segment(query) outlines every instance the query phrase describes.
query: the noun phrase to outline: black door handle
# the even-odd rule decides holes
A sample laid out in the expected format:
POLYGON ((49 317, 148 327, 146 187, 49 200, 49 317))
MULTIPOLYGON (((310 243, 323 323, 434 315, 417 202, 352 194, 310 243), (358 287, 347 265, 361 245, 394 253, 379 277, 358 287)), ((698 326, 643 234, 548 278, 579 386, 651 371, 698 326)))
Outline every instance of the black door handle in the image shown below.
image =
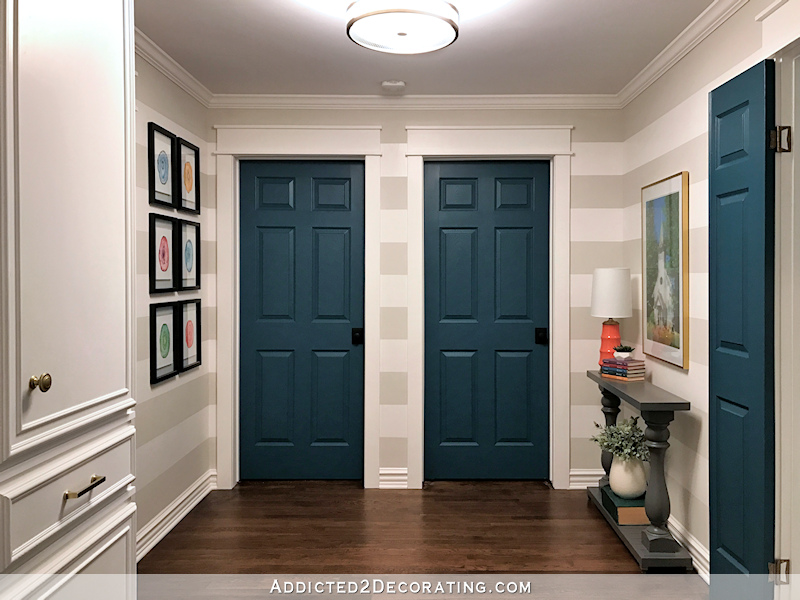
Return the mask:
POLYGON ((535 328, 535 344, 539 345, 543 345, 547 346, 549 343, 548 328, 535 328))
POLYGON ((360 345, 364 345, 364 328, 353 328, 351 332, 352 340, 352 345, 356 346, 360 345))

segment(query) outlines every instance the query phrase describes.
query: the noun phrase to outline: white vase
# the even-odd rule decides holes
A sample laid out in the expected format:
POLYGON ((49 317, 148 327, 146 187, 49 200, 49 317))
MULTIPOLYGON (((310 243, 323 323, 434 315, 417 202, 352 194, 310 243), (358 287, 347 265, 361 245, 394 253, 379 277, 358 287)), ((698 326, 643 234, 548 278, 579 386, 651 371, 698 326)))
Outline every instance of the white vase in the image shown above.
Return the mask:
POLYGON ((614 353, 614 357, 619 360, 625 360, 629 358, 632 354, 632 352, 619 352, 615 351, 614 353))
POLYGON ((614 456, 612 462, 609 475, 609 484, 613 492, 618 496, 622 498, 629 499, 637 498, 645 492, 647 484, 646 479, 646 473, 643 462, 639 459, 635 458, 631 458, 627 460, 614 456))

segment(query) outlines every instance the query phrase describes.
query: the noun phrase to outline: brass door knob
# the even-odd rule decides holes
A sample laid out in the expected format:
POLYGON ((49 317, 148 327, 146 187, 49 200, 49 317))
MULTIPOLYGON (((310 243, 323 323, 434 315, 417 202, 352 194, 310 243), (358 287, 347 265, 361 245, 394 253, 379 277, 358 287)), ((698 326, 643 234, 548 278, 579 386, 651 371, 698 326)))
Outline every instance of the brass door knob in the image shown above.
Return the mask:
POLYGON ((29 386, 32 391, 38 387, 43 392, 47 392, 51 388, 52 384, 52 376, 48 373, 44 373, 38 377, 32 376, 29 381, 29 386))

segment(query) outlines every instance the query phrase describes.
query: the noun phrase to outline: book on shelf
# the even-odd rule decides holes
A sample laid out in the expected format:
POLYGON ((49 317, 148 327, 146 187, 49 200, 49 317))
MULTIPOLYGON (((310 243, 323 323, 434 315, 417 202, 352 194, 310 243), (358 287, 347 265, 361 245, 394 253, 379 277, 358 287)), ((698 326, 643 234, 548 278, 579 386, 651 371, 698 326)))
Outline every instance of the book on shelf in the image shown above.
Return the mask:
POLYGON ((645 368, 627 369, 619 369, 619 368, 603 366, 601 368, 601 372, 611 374, 623 376, 638 375, 645 375, 645 368))
POLYGON ((650 522, 646 515, 645 506, 645 496, 643 495, 638 498, 632 499, 625 499, 618 496, 611 490, 609 485, 605 485, 601 489, 602 502, 605 509, 615 520, 620 525, 648 525, 650 522))
POLYGON ((644 381, 644 375, 638 376, 624 376, 612 375, 605 373, 601 373, 601 377, 614 380, 625 381, 644 381))
POLYGON ((644 367, 646 361, 639 359, 615 359, 603 359, 603 365, 622 367, 644 367))

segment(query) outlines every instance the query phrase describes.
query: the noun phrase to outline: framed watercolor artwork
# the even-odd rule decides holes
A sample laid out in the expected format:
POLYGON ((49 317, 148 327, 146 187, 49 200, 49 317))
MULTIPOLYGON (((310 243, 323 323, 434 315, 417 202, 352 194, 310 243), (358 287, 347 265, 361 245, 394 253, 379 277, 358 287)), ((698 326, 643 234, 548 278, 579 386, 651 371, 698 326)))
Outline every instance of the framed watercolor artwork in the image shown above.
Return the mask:
POLYGON ((174 250, 176 222, 170 218, 155 214, 150 214, 149 219, 149 290, 151 294, 174 291, 175 287, 174 264, 174 250))
POLYGON ((685 171, 642 188, 643 256, 643 351, 648 355, 685 369, 689 367, 688 305, 689 301, 688 276, 688 197, 689 173, 685 171))
POLYGON ((174 170, 176 174, 175 181, 175 206, 182 211, 200 214, 200 161, 199 148, 182 138, 177 138, 177 147, 174 170))
POLYGON ((191 290, 200 289, 200 224, 181 220, 175 220, 176 233, 175 240, 176 258, 180 263, 180 268, 176 268, 175 286, 177 290, 191 290))
POLYGON ((177 138, 170 132, 151 121, 148 125, 148 164, 149 202, 154 205, 174 207, 175 202, 175 193, 173 172, 177 138))
POLYGON ((196 367, 201 364, 201 302, 199 299, 181 302, 179 310, 181 318, 181 335, 182 339, 181 350, 181 361, 178 369, 182 372, 196 367))
POLYGON ((150 383, 155 384, 175 376, 178 372, 180 352, 179 347, 180 342, 176 335, 180 330, 181 325, 177 309, 179 303, 168 303, 154 304, 150 306, 150 383))

